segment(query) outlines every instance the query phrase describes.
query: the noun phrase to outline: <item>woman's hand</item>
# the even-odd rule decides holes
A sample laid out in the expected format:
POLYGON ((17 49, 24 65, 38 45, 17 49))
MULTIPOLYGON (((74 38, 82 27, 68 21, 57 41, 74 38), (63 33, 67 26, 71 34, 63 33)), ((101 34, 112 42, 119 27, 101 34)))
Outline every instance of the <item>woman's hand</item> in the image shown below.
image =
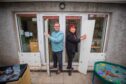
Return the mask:
POLYGON ((86 34, 85 34, 81 36, 80 39, 81 40, 87 39, 86 38, 86 34))
POLYGON ((49 39, 50 35, 46 32, 44 32, 45 37, 48 37, 49 39))

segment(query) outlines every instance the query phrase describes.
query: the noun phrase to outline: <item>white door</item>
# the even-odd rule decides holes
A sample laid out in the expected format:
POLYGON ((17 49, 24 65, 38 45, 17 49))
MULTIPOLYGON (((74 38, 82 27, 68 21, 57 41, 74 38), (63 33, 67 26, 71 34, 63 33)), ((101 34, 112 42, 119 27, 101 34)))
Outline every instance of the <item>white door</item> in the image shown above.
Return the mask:
MULTIPOLYGON (((48 42, 48 38, 45 38, 45 51, 46 49, 45 54, 47 60, 46 61, 47 72, 49 76, 50 74, 50 67, 49 54, 49 50, 48 49, 49 45, 47 44, 48 42)), ((45 32, 48 32, 48 27, 49 23, 48 25, 48 19, 45 19, 45 23, 44 21, 45 25, 44 23, 45 28, 45 32)))
POLYGON ((83 17, 82 22, 83 22, 81 30, 81 34, 85 34, 84 33, 88 36, 87 37, 85 40, 81 41, 80 47, 81 45, 80 49, 80 53, 79 66, 79 71, 84 74, 88 73, 87 72, 88 66, 88 62, 91 48, 91 45, 93 33, 94 30, 95 20, 86 20, 88 19, 83 17))
POLYGON ((88 62, 88 70, 93 70, 95 62, 100 61, 104 61, 105 59, 105 48, 107 39, 106 38, 108 26, 109 20, 109 15, 108 14, 100 13, 94 13, 96 14, 91 14, 87 15, 90 17, 87 17, 91 20, 95 20, 95 27, 93 32, 93 36, 92 40, 90 53, 89 58, 90 60, 88 62))
POLYGON ((32 69, 40 69, 41 67, 40 53, 39 48, 39 39, 38 32, 37 19, 37 15, 35 14, 31 14, 19 13, 21 14, 16 14, 15 17, 17 22, 16 26, 17 24, 17 32, 19 39, 18 37, 19 41, 18 39, 19 43, 19 53, 18 51, 20 63, 25 63, 29 64, 31 70, 32 69))

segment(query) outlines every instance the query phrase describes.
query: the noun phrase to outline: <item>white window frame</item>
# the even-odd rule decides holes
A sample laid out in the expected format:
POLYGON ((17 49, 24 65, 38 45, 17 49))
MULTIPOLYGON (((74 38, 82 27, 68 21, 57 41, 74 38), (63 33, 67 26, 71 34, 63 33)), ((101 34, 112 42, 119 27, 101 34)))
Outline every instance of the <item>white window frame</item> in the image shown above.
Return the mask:
MULTIPOLYGON (((17 14, 36 14, 37 18, 38 37, 38 41, 39 45, 41 63, 42 65, 46 65, 45 59, 46 61, 44 54, 45 56, 44 52, 45 52, 43 44, 44 42, 43 28, 42 30, 43 26, 42 28, 43 22, 42 18, 43 14, 45 16, 59 16, 59 22, 61 26, 60 30, 61 28, 61 31, 65 32, 64 33, 64 38, 66 35, 66 27, 65 29, 66 25, 66 20, 65 22, 66 18, 64 17, 69 16, 81 16, 81 17, 86 14, 104 14, 108 15, 108 17, 106 29, 105 35, 104 38, 105 36, 104 40, 103 53, 106 53, 105 48, 106 50, 107 42, 107 38, 108 40, 107 36, 109 27, 110 20, 110 16, 109 13, 91 13, 77 12, 79 13, 71 12, 63 12, 65 13, 59 12, 16 12, 15 15, 16 28, 17 36, 18 40, 19 52, 21 52, 21 47, 19 33, 17 18, 17 14)), ((65 62, 65 49, 63 52, 63 64, 66 65, 68 64, 65 62)), ((65 37, 64 39, 64 49, 65 47, 65 37)), ((78 65, 78 63, 73 63, 73 65, 78 65)))

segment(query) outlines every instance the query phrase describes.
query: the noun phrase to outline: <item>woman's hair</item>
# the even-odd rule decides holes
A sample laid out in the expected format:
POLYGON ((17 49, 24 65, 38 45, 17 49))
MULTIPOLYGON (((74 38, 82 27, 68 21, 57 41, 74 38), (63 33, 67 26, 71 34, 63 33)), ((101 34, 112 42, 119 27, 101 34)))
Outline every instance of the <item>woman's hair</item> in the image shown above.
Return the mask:
MULTIPOLYGON (((76 30, 76 28, 75 24, 70 24, 68 28, 69 31, 68 31, 70 34, 70 29, 73 28, 75 28, 76 30)), ((75 35, 77 33, 75 30, 75 35)))
POLYGON ((74 27, 75 28, 77 27, 73 24, 70 24, 69 27, 69 29, 74 27))

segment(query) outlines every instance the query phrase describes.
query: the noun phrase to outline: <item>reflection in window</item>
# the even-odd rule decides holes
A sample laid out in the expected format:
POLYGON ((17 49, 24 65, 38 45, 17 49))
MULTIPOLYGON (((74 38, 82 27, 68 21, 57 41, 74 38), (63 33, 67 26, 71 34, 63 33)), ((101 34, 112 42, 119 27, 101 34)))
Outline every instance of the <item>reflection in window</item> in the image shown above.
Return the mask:
POLYGON ((107 24, 108 15, 103 14, 101 15, 93 14, 89 14, 88 19, 91 20, 95 20, 96 21, 95 24, 94 32, 93 37, 91 48, 91 52, 103 52, 104 43, 105 35, 107 24))
POLYGON ((29 14, 21 14, 17 15, 18 17, 19 32, 21 47, 21 51, 24 52, 38 52, 39 51, 38 44, 38 40, 37 36, 38 38, 37 33, 37 24, 36 15, 32 14, 31 15, 29 14))

